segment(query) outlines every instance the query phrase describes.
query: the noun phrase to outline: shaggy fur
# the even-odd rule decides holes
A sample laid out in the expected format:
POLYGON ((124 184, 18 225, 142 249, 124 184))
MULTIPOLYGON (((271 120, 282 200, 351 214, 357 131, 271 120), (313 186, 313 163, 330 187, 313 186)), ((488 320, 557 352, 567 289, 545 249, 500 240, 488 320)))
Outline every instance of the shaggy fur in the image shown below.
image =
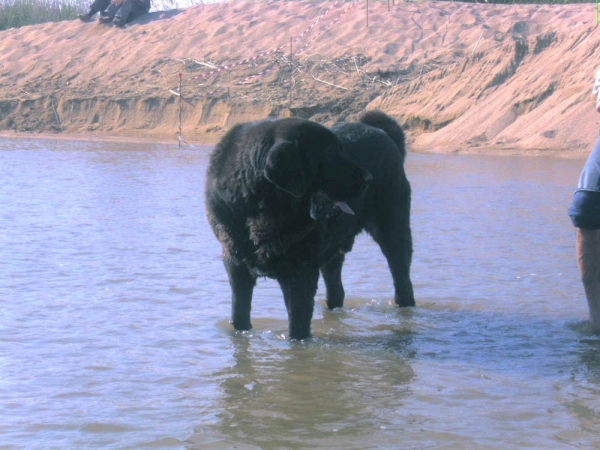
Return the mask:
POLYGON ((232 289, 232 324, 237 331, 251 329, 250 313, 253 289, 259 276, 267 276, 277 280, 282 290, 288 313, 290 339, 302 339, 310 336, 310 326, 320 270, 326 283, 328 308, 342 307, 344 298, 341 273, 345 253, 352 249, 355 236, 363 230, 369 232, 380 246, 388 261, 395 285, 395 302, 401 306, 414 306, 413 290, 409 275, 412 252, 412 242, 409 222, 410 206, 410 186, 405 175, 403 165, 405 154, 404 135, 397 123, 381 112, 366 113, 359 123, 339 125, 331 130, 309 121, 298 119, 286 119, 240 124, 231 129, 216 147, 211 157, 206 184, 206 205, 209 222, 223 249, 223 259, 232 289))

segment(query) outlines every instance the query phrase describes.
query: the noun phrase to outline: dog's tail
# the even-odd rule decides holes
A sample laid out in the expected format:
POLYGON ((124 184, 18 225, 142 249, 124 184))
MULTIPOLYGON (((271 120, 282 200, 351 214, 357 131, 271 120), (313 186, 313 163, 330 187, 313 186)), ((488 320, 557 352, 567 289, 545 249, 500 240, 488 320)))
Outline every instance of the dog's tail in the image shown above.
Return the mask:
POLYGON ((399 150, 402 162, 404 162, 406 151, 405 136, 403 131, 398 122, 393 119, 381 111, 376 110, 372 111, 369 111, 362 114, 359 120, 362 123, 383 130, 393 141, 399 150))

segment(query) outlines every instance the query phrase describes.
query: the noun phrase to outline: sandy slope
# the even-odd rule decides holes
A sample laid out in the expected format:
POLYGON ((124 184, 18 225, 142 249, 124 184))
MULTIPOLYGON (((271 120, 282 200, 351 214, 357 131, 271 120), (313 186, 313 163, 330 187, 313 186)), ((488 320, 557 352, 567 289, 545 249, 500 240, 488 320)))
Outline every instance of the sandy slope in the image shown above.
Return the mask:
POLYGON ((366 108, 380 108, 396 117, 409 132, 413 149, 440 151, 491 151, 505 153, 533 153, 586 154, 598 135, 600 114, 595 113, 591 87, 600 58, 599 39, 594 4, 555 6, 513 6, 432 2, 428 3, 394 2, 388 12, 388 1, 369 1, 368 28, 365 0, 356 2, 276 1, 235 1, 149 15, 123 29, 79 21, 45 24, 0 32, 0 132, 54 132, 82 137, 103 136, 175 140, 180 122, 180 102, 176 94, 181 72, 184 97, 181 114, 183 137, 192 142, 213 142, 233 123, 267 117, 298 115, 330 125, 354 117, 366 108), (233 66, 214 73, 216 67, 233 66), (305 32, 320 17, 318 24, 305 32), (290 65, 290 42, 293 55, 290 65))

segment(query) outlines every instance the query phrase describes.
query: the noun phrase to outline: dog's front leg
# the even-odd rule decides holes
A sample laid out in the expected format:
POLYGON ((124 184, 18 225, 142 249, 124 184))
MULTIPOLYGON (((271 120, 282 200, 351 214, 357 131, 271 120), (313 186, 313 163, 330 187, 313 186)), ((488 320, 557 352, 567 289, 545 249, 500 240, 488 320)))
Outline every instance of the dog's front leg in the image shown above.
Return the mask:
POLYGON ((256 284, 256 278, 250 272, 245 264, 237 264, 224 258, 224 263, 227 271, 232 292, 232 314, 231 322, 235 330, 242 331, 250 330, 252 327, 250 318, 251 316, 251 306, 253 291, 256 284))
POLYGON ((314 309, 314 298, 316 294, 318 283, 319 271, 317 266, 313 267, 305 267, 296 270, 292 273, 282 275, 277 278, 283 293, 288 314, 289 326, 289 338, 298 340, 310 337, 310 329, 312 317, 314 309))
POLYGON ((339 307, 342 307, 344 302, 345 293, 342 282, 342 269, 345 258, 344 253, 338 253, 333 259, 321 267, 321 273, 323 276, 326 288, 326 301, 328 308, 332 310, 339 307))

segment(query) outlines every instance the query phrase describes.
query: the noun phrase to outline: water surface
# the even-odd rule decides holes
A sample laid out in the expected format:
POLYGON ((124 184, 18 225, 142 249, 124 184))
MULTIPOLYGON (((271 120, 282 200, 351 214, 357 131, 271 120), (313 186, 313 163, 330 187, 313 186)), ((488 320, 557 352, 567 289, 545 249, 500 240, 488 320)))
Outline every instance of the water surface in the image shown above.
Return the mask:
POLYGON ((313 324, 314 339, 292 343, 286 338, 287 318, 278 285, 268 280, 259 281, 253 306, 253 332, 233 333, 229 324, 229 286, 220 259, 220 248, 206 222, 202 192, 209 148, 3 139, 0 148, 0 448, 372 449, 403 448, 600 448, 600 338, 587 330, 585 301, 574 257, 574 232, 566 213, 583 161, 560 159, 409 154, 406 170, 413 187, 412 223, 415 249, 412 273, 418 307, 401 311, 393 305, 393 291, 385 260, 371 239, 363 235, 348 258, 343 275, 348 296, 344 310, 326 311, 321 284, 313 324))

